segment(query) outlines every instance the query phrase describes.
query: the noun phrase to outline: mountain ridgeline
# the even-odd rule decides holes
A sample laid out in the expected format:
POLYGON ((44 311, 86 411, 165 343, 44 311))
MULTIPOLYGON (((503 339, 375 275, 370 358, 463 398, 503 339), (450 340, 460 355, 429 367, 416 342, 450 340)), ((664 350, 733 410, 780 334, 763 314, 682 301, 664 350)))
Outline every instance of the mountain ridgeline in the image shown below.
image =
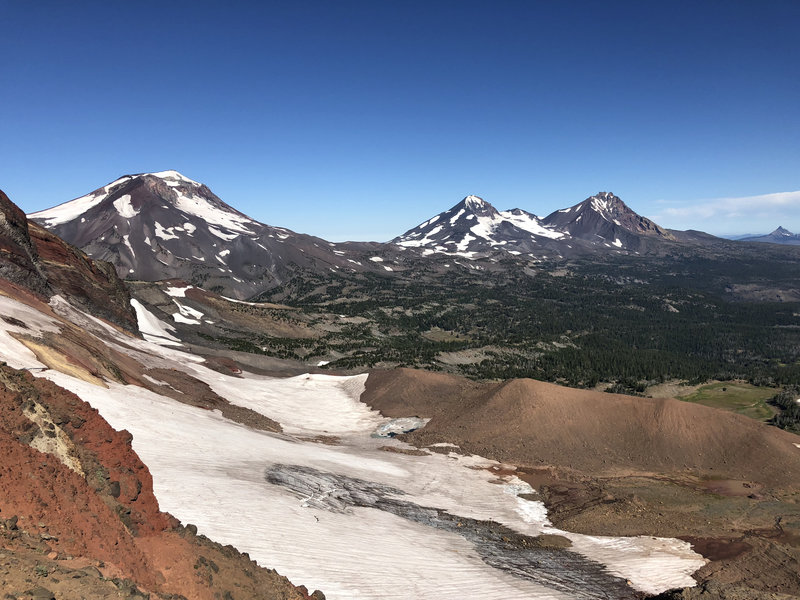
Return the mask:
MULTIPOLYGON (((473 195, 387 243, 333 243, 255 221, 225 204, 206 187, 173 171, 124 177, 72 202, 31 215, 31 219, 60 234, 92 256, 113 263, 122 278, 142 281, 179 280, 198 288, 239 299, 283 305, 283 309, 238 306, 237 311, 268 311, 272 329, 254 324, 216 326, 216 318, 187 320, 170 297, 141 284, 130 289, 185 340, 339 370, 402 366, 448 371, 478 378, 530 377, 585 388, 607 381, 634 392, 660 380, 744 379, 788 385, 800 383, 800 247, 787 245, 741 243, 698 232, 668 230, 634 212, 620 199, 607 191, 542 218, 521 209, 501 211, 473 195)), ((219 307, 198 292, 190 292, 200 313, 212 316, 219 307)))
POLYGON ((756 242, 791 245, 800 245, 800 234, 795 234, 781 226, 780 226, 770 233, 765 235, 749 235, 735 238, 739 241, 756 242))
POLYGON ((405 248, 421 249, 423 254, 450 254, 467 258, 484 257, 497 252, 502 252, 515 256, 541 257, 548 256, 564 257, 594 252, 622 251, 635 252, 647 248, 647 241, 676 241, 671 234, 653 222, 635 213, 619 197, 607 192, 602 192, 574 206, 556 211, 543 218, 518 208, 506 211, 498 211, 490 204, 475 196, 469 196, 457 205, 399 236, 392 241, 405 248))
POLYGON ((450 257, 476 261, 514 258, 526 262, 588 254, 633 253, 657 250, 677 239, 668 231, 634 212, 620 199, 607 191, 542 218, 521 209, 499 211, 483 199, 470 195, 450 209, 431 218, 388 243, 334 243, 256 221, 220 200, 208 187, 173 171, 124 176, 82 197, 30 215, 30 219, 84 250, 89 256, 114 264, 121 278, 150 281, 179 278, 206 289, 244 299, 283 284, 297 272, 307 270, 319 273, 342 271, 348 272, 399 273, 412 268, 421 257, 428 262, 448 262, 450 257))

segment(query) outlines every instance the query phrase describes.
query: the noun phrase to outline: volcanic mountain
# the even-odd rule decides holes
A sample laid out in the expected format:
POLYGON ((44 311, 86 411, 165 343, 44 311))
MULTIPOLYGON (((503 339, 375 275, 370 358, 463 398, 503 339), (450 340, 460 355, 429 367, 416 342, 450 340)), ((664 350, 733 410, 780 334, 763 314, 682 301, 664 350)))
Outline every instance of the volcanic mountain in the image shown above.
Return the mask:
POLYGON ((737 238, 738 241, 759 242, 779 244, 790 245, 800 245, 800 234, 795 234, 780 226, 769 234, 748 236, 737 238))
POLYGON ((612 250, 638 251, 643 245, 643 239, 653 239, 674 241, 674 237, 661 227, 631 210, 619 198, 608 192, 602 192, 572 207, 560 210, 542 218, 518 208, 506 211, 497 211, 491 204, 476 196, 469 196, 450 209, 437 215, 393 240, 398 245, 408 248, 420 248, 424 254, 440 253, 460 255, 469 258, 475 258, 500 250, 513 255, 530 254, 537 256, 557 254, 563 256, 587 251, 612 250))
POLYGON ((391 241, 403 247, 422 249, 423 254, 442 253, 453 254, 471 258, 502 248, 517 254, 539 251, 544 248, 555 248, 554 240, 565 239, 565 234, 543 225, 539 218, 520 209, 500 212, 482 198, 470 195, 448 210, 433 217, 391 241))
POLYGON ((594 245, 611 246, 628 250, 638 250, 642 245, 644 239, 649 239, 674 241, 675 239, 670 233, 652 221, 639 215, 628 207, 620 198, 609 192, 601 192, 572 207, 553 212, 542 220, 543 224, 567 235, 574 239, 580 239, 594 245))
POLYGON ((30 218, 86 252, 89 256, 113 263, 120 277, 140 280, 183 279, 208 289, 227 293, 242 299, 279 284, 296 268, 367 270, 379 270, 378 264, 351 259, 351 251, 314 237, 263 224, 245 215, 226 204, 207 187, 174 171, 124 176, 84 196, 55 207, 31 214, 30 218))

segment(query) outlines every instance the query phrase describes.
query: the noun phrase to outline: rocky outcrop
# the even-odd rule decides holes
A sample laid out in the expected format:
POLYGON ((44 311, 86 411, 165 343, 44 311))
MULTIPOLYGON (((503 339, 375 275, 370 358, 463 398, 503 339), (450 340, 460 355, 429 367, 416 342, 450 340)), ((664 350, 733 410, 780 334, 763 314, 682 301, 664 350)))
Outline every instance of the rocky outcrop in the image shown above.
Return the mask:
POLYGON ((115 268, 109 263, 91 259, 79 249, 67 243, 57 236, 34 223, 30 223, 29 228, 31 240, 40 258, 40 265, 51 288, 92 314, 106 319, 130 331, 137 331, 136 318, 130 302, 131 297, 123 281, 118 277, 115 268))
POLYGON ((81 251, 34 223, 28 223, 24 213, 0 190, 0 277, 24 288, 45 299, 59 293, 92 314, 106 319, 130 331, 136 331, 136 316, 130 304, 130 295, 110 264, 90 259, 81 251))
POLYGON ((42 296, 46 295, 50 290, 46 277, 39 267, 39 259, 38 254, 30 239, 28 223, 24 213, 0 190, 0 277, 22 286, 42 296))

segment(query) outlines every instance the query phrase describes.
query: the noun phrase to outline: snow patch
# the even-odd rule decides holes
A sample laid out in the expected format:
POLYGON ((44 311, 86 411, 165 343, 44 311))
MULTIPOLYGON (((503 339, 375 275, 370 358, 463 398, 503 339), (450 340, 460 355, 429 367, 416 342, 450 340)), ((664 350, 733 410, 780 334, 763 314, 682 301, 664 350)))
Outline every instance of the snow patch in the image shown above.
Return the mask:
POLYGON ((124 218, 133 218, 140 213, 132 206, 130 194, 126 194, 113 201, 113 205, 119 214, 124 218))
POLYGON ((135 253, 131 244, 129 240, 129 235, 127 234, 123 236, 123 241, 130 251, 133 258, 135 259, 135 253))
POLYGON ((186 177, 180 173, 174 170, 166 170, 166 171, 147 173, 146 175, 154 176, 159 178, 192 184, 198 186, 202 185, 197 182, 186 177))
POLYGON ((183 287, 168 287, 165 291, 166 294, 172 297, 185 297, 185 292, 194 287, 190 285, 183 287))
POLYGON ((525 213, 519 214, 514 214, 510 211, 505 211, 500 213, 501 217, 518 228, 538 236, 554 239, 558 239, 563 238, 565 234, 559 231, 545 227, 535 215, 529 215, 525 213))
POLYGON ((202 196, 197 194, 187 195, 177 192, 177 198, 174 205, 183 212, 200 218, 210 225, 216 225, 222 228, 242 234, 254 234, 248 226, 258 225, 258 223, 245 216, 222 207, 214 205, 202 196))
POLYGON ((450 224, 454 226, 455 222, 459 219, 459 217, 465 213, 465 209, 460 209, 458 213, 450 219, 450 224))
POLYGON ((165 229, 159 222, 155 221, 154 223, 155 229, 155 236, 160 238, 164 240, 175 239, 180 238, 172 232, 174 228, 165 229))
POLYGON ((236 238, 241 234, 237 233, 225 233, 209 225, 208 227, 209 232, 218 237, 226 241, 232 240, 236 238))
POLYGON ((161 345, 170 346, 181 346, 180 340, 168 332, 168 330, 175 331, 174 327, 160 320, 143 306, 138 300, 134 298, 130 301, 136 313, 138 328, 145 340, 161 345))
POLYGON ((44 226, 48 228, 71 221, 99 204, 110 195, 110 190, 131 179, 131 176, 125 176, 114 181, 104 187, 89 194, 67 202, 52 208, 32 213, 28 215, 31 219, 44 221, 44 226))

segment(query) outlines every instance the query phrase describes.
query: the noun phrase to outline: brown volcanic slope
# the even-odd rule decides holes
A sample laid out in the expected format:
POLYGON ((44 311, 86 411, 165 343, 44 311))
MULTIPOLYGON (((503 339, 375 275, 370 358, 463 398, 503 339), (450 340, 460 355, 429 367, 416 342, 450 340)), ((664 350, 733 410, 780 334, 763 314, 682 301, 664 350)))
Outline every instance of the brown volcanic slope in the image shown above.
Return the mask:
POLYGON ((444 441, 458 444, 470 451, 518 464, 537 465, 555 465, 597 475, 611 476, 632 473, 692 473, 700 475, 751 480, 767 485, 783 486, 790 482, 800 483, 800 449, 795 446, 800 440, 797 436, 738 415, 672 399, 649 399, 568 388, 534 380, 520 379, 497 384, 478 384, 453 376, 404 369, 371 373, 362 401, 388 416, 398 417, 412 414, 433 418, 428 425, 411 436, 414 442, 423 444, 444 441))
POLYGON ((683 538, 710 562, 694 575, 700 586, 662 596, 669 599, 738 600, 776 600, 800 595, 800 437, 738 415, 672 399, 649 399, 572 389, 532 380, 513 380, 502 383, 478 383, 455 376, 404 369, 371 372, 361 400, 391 418, 415 415, 432 418, 424 428, 403 437, 417 447, 445 441, 459 445, 461 449, 518 466, 517 474, 537 489, 555 526, 592 535, 653 535, 683 538))
POLYGON ((110 263, 91 260, 82 252, 36 224, 28 222, 23 212, 0 190, 0 277, 26 288, 44 300, 56 293, 63 295, 96 316, 100 316, 130 331, 137 331, 135 314, 130 304, 130 295, 110 263))

